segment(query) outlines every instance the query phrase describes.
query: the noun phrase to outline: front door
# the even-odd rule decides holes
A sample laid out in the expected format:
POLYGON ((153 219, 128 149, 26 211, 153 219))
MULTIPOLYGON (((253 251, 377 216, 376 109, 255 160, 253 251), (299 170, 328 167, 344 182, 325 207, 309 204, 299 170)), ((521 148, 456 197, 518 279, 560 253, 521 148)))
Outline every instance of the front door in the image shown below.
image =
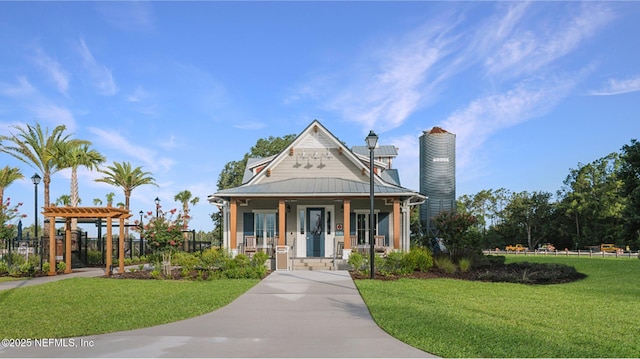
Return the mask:
POLYGON ((324 257, 324 209, 320 208, 307 208, 307 228, 308 228, 306 240, 307 248, 306 257, 324 257))

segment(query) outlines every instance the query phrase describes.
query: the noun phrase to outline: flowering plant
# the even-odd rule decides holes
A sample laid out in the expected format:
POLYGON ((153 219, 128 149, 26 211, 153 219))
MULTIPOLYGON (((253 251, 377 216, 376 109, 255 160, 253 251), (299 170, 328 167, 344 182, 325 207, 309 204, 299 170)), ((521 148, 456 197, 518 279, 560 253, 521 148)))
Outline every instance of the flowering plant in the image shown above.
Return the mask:
POLYGON ((147 223, 142 225, 137 219, 134 223, 136 224, 135 231, 139 232, 142 238, 146 240, 148 244, 154 251, 171 252, 182 246, 184 241, 182 230, 183 226, 183 218, 179 213, 175 219, 176 208, 168 212, 161 212, 158 216, 154 217, 150 211, 145 214, 144 218, 148 219, 147 223))
POLYGON ((24 214, 20 214, 19 209, 22 205, 22 203, 18 203, 17 205, 11 206, 10 198, 7 198, 5 203, 0 203, 0 238, 3 239, 14 238, 17 233, 17 226, 12 223, 11 222, 17 219, 19 220, 23 218, 28 217, 24 214))

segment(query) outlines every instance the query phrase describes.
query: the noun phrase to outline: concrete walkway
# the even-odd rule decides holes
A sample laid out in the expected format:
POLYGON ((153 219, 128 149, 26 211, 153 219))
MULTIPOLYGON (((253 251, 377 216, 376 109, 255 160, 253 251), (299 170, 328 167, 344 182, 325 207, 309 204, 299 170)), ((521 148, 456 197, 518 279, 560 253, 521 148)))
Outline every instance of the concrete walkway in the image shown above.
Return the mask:
POLYGON ((0 357, 178 357, 253 358, 422 358, 434 356, 398 341, 379 328, 372 319, 348 272, 344 271, 281 271, 273 273, 228 305, 213 312, 194 318, 159 326, 123 332, 67 339, 66 343, 58 342, 49 347, 13 348, 0 348, 0 357))

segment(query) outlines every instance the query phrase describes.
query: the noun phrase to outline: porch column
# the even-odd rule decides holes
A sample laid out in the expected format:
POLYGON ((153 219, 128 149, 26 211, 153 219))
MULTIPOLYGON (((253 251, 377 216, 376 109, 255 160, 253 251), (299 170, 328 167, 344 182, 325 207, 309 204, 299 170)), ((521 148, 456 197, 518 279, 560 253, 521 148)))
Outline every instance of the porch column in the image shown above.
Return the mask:
POLYGON ((66 267, 64 273, 67 274, 72 273, 71 247, 72 234, 71 233, 71 219, 69 218, 65 218, 65 247, 66 267))
POLYGON ((401 249, 400 241, 401 237, 401 230, 400 221, 401 217, 400 208, 400 203, 399 198, 394 198, 393 201, 393 249, 401 249))
POLYGON ((285 200, 281 199, 280 198, 278 207, 279 217, 279 224, 278 245, 282 246, 286 245, 286 205, 285 200))
POLYGON ((118 272, 120 273, 124 273, 124 260, 125 254, 124 256, 125 248, 124 249, 125 243, 124 239, 125 235, 125 222, 123 218, 119 218, 119 253, 118 252, 119 259, 119 264, 118 268, 119 268, 118 272))
POLYGON ((230 228, 229 239, 230 243, 229 246, 229 250, 233 250, 237 248, 237 203, 236 199, 230 199, 230 228))
POLYGON ((343 204, 343 219, 344 241, 344 249, 350 249, 351 247, 350 228, 350 200, 348 199, 344 199, 343 204))
POLYGON ((51 216, 53 217, 49 217, 49 262, 50 266, 49 270, 48 275, 56 275, 56 248, 55 225, 55 216, 51 216), (53 225, 50 223, 53 222, 53 225))
POLYGON ((106 247, 106 251, 105 256, 106 267, 105 272, 106 270, 107 275, 111 275, 112 255, 112 218, 113 217, 109 216, 106 218, 107 222, 106 247))

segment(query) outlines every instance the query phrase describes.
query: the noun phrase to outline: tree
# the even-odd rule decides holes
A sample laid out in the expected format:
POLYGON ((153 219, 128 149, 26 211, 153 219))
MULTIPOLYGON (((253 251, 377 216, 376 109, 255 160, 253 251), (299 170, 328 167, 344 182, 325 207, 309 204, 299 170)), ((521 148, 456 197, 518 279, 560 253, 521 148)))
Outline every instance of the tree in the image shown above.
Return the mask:
POLYGON ((545 192, 535 192, 531 193, 524 191, 519 193, 514 194, 511 201, 505 209, 506 215, 506 221, 510 224, 523 229, 527 240, 527 244, 529 248, 535 248, 537 244, 541 242, 548 237, 550 229, 550 221, 552 214, 553 206, 550 201, 551 197, 551 193, 545 192))
POLYGON ((574 242, 577 247, 578 243, 595 245, 604 242, 615 242, 622 237, 619 229, 622 223, 622 212, 625 206, 625 199, 619 195, 623 183, 618 177, 621 161, 617 153, 612 153, 585 165, 579 164, 578 169, 571 169, 569 174, 565 180, 561 195, 563 195, 562 206, 567 216, 571 216, 575 229, 574 242))
POLYGON ((35 126, 27 125, 26 129, 19 126, 12 126, 19 131, 17 135, 5 136, 0 137, 0 140, 13 143, 13 147, 4 145, 0 149, 4 152, 9 154, 40 171, 43 175, 42 179, 44 184, 44 206, 50 205, 50 192, 51 175, 64 168, 60 164, 58 160, 61 156, 60 149, 63 148, 61 144, 67 143, 71 146, 79 146, 83 144, 91 144, 87 141, 70 138, 71 134, 65 134, 66 126, 62 125, 56 126, 50 135, 48 129, 43 130, 38 122, 35 126))
POLYGON ((249 152, 245 154, 242 160, 228 162, 224 167, 219 176, 217 184, 219 190, 236 187, 242 184, 242 181, 247 162, 249 158, 262 158, 277 155, 293 142, 296 138, 296 134, 290 134, 282 137, 275 137, 271 136, 266 139, 259 139, 249 152))
MULTIPOLYGON (((72 196, 64 194, 66 195, 61 195, 61 196, 57 198, 55 202, 56 206, 70 206, 71 204, 71 197, 72 196)), ((80 202, 79 200, 78 203, 80 202)))
POLYGON ((627 201, 627 205, 624 211, 624 234, 627 243, 633 245, 637 248, 640 244, 640 143, 634 138, 631 143, 622 147, 621 164, 618 175, 622 183, 621 192, 627 201))
POLYGON ((89 148, 88 144, 77 145, 66 142, 59 144, 58 152, 62 155, 58 158, 60 167, 71 168, 70 206, 76 207, 79 203, 79 190, 77 172, 78 166, 83 166, 90 170, 92 170, 105 161, 105 157, 95 150, 89 148))
POLYGON ((189 212, 189 204, 196 205, 199 201, 199 197, 192 198, 191 191, 185 190, 180 192, 174 196, 174 200, 181 203, 183 208, 183 225, 184 225, 183 229, 186 230, 188 229, 188 223, 190 219, 189 212))
POLYGON ((24 178, 23 174, 21 173, 19 168, 6 166, 0 170, 0 204, 4 203, 4 190, 15 181, 24 178))
POLYGON ((113 204, 113 200, 115 196, 115 193, 111 192, 110 192, 105 195, 107 201, 107 205, 110 206, 113 204))
POLYGON ((131 193, 136 188, 142 185, 157 185, 150 172, 146 172, 142 171, 141 167, 132 168, 130 162, 117 163, 119 162, 114 162, 112 166, 107 166, 107 169, 101 169, 100 172, 107 176, 94 180, 122 188, 125 198, 125 209, 129 210, 131 193))
MULTIPOLYGON (((182 230, 184 231, 188 230, 188 224, 190 220, 189 211, 189 203, 196 205, 199 201, 199 197, 192 198, 191 191, 185 190, 180 192, 174 196, 174 200, 180 202, 183 208, 182 221, 183 225, 182 230)), ((186 239, 187 233, 184 233, 185 239, 185 251, 188 246, 188 242, 186 239)))
POLYGON ((474 234, 472 228, 476 226, 478 222, 476 217, 467 213, 458 213, 445 211, 439 213, 435 218, 435 223, 452 257, 454 257, 462 253, 466 250, 480 250, 478 240, 477 230, 474 234))

